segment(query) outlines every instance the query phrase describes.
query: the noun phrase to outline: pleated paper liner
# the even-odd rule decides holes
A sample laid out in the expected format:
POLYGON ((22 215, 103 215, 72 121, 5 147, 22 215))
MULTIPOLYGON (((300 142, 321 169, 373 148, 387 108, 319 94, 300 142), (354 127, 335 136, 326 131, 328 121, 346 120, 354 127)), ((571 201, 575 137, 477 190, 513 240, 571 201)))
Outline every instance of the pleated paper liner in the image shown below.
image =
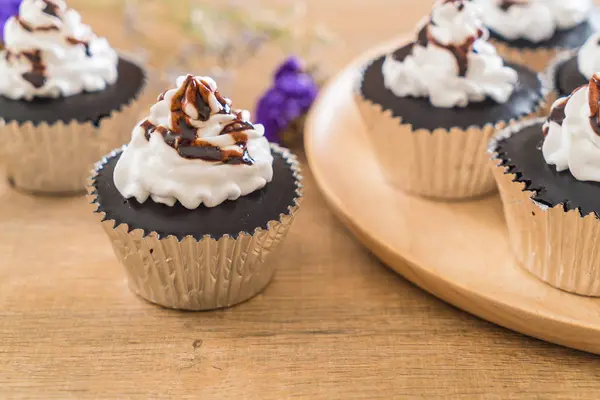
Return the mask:
POLYGON ((494 45, 499 55, 504 59, 511 62, 527 66, 532 70, 536 72, 543 72, 550 64, 555 57, 561 52, 565 50, 564 48, 555 47, 551 48, 544 47, 530 48, 516 48, 510 46, 505 42, 490 38, 489 42, 494 45))
POLYGON ((600 296, 600 254, 597 239, 600 235, 600 221, 595 214, 582 215, 579 209, 566 211, 563 203, 550 207, 532 200, 536 193, 528 189, 526 183, 517 181, 517 175, 509 172, 509 166, 504 165, 496 151, 498 141, 514 134, 527 127, 541 123, 545 119, 536 119, 509 128, 501 132, 490 142, 489 151, 491 155, 492 168, 502 198, 509 234, 510 243, 515 257, 521 266, 543 281, 562 290, 586 296, 600 296))
POLYGON ((493 192, 496 187, 489 165, 487 149, 490 138, 499 130, 514 123, 543 115, 547 109, 544 92, 537 109, 531 114, 524 116, 517 120, 503 121, 487 124, 482 127, 472 126, 466 129, 455 127, 448 130, 441 128, 431 131, 424 129, 414 130, 412 125, 403 123, 402 118, 393 116, 392 110, 385 110, 382 106, 364 98, 356 87, 354 95, 368 132, 370 141, 379 161, 383 173, 391 184, 408 193, 436 199, 451 200, 474 198, 493 192))
POLYGON ((117 221, 108 218, 106 213, 101 211, 94 185, 96 176, 109 159, 117 155, 121 150, 113 151, 97 164, 89 189, 91 202, 95 207, 95 212, 101 216, 102 225, 112 244, 115 254, 125 269, 131 291, 150 302, 167 308, 189 310, 207 310, 228 307, 252 298, 263 290, 271 280, 281 259, 279 251, 299 208, 302 196, 301 173, 297 159, 288 150, 272 144, 272 150, 282 156, 293 173, 296 184, 296 196, 286 212, 264 226, 256 227, 253 232, 240 232, 236 235, 224 235, 217 238, 207 234, 199 240, 191 236, 180 238, 171 235, 164 237, 155 232, 146 232, 122 221, 117 221))
POLYGON ((91 170, 98 159, 111 150, 121 146, 129 141, 132 129, 136 124, 147 102, 143 95, 145 83, 133 98, 113 110, 109 116, 105 117, 96 126, 92 121, 86 122, 71 121, 35 124, 31 122, 20 123, 16 121, 8 122, 0 118, 0 156, 10 182, 18 189, 35 194, 55 194, 59 195, 85 193, 86 184, 91 170))

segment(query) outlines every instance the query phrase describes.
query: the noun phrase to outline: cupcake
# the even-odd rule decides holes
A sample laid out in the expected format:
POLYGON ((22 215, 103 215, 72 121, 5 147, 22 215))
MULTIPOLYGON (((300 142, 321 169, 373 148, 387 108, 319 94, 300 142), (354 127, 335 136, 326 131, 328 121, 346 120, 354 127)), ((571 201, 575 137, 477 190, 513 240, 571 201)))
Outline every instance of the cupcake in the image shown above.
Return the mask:
POLYGON ((548 90, 554 93, 559 97, 569 96, 575 89, 587 84, 597 71, 600 71, 600 33, 592 35, 583 46, 578 51, 564 51, 558 55, 544 74, 544 80, 548 90))
POLYGON ((97 164, 90 188, 91 197, 118 258, 124 264, 131 290, 150 302, 169 308, 193 310, 204 310, 232 306, 256 295, 269 283, 281 258, 277 253, 297 212, 301 195, 300 174, 297 161, 288 151, 268 142, 262 125, 250 123, 248 111, 232 109, 230 100, 222 97, 213 79, 188 75, 177 80, 176 88, 164 92, 150 110, 150 114, 133 129, 130 143, 122 150, 114 151, 97 164))
POLYGON ((443 199, 462 199, 483 195, 494 190, 495 186, 487 162, 486 150, 489 139, 496 131, 510 123, 534 116, 545 106, 542 86, 536 74, 525 67, 514 64, 505 64, 486 40, 487 34, 473 4, 462 0, 440 0, 435 4, 431 17, 419 32, 417 40, 372 61, 363 71, 357 92, 357 101, 383 172, 391 184, 407 192, 427 197, 443 199))
POLYGON ((110 150, 127 142, 128 136, 123 126, 132 126, 138 118, 140 108, 138 99, 146 80, 144 70, 132 61, 119 57, 104 38, 97 37, 88 26, 82 23, 80 15, 61 0, 22 0, 18 15, 9 19, 4 28, 4 48, 0 54, 0 152, 9 180, 18 188, 33 193, 59 193, 84 192, 87 177, 96 160, 110 150))
POLYGON ((592 0, 473 0, 476 4, 480 6, 483 20, 490 33, 490 40, 496 47, 499 54, 507 60, 525 65, 539 72, 543 71, 557 54, 566 49, 577 49, 585 43, 586 39, 600 29, 600 16, 592 0))
POLYGON ((588 84, 576 89, 570 96, 559 99, 553 105, 548 120, 537 119, 508 128, 491 141, 490 150, 494 166, 493 170, 503 201, 512 249, 519 263, 533 274, 553 286, 569 292, 591 296, 600 296, 600 253, 597 249, 597 239, 600 234, 600 142, 600 75, 594 75, 588 84))

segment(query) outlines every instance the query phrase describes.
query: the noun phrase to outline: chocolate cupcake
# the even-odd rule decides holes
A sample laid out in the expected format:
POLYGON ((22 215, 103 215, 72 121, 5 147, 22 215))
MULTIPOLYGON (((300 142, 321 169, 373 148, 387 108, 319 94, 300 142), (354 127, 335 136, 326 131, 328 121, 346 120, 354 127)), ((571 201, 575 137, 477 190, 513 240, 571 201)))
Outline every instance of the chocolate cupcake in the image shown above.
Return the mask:
POLYGON ((505 65, 492 46, 486 42, 486 32, 472 3, 461 0, 441 0, 436 3, 430 19, 420 31, 417 40, 402 47, 390 54, 382 55, 370 63, 362 73, 357 92, 357 101, 383 172, 392 184, 405 191, 423 196, 444 199, 463 199, 482 195, 493 191, 495 186, 487 164, 487 142, 496 131, 510 123, 535 116, 545 106, 542 86, 536 74, 524 67, 512 64, 505 65))
POLYGON ((539 72, 543 71, 558 53, 565 50, 574 50, 580 48, 591 35, 600 30, 600 13, 594 5, 592 0, 547 0, 543 1, 523 0, 472 0, 481 8, 483 20, 490 32, 490 40, 496 47, 499 54, 507 60, 525 65, 539 72))
POLYGON ((149 301, 170 308, 196 310, 212 309, 231 306, 256 295, 269 283, 280 260, 276 254, 297 212, 301 195, 300 174, 297 161, 288 151, 269 143, 264 136, 264 126, 250 123, 248 111, 232 110, 230 100, 222 98, 213 79, 188 75, 178 79, 176 88, 164 92, 150 111, 150 115, 135 127, 129 145, 108 155, 97 166, 90 190, 92 200, 119 259, 126 269, 131 290, 149 301))
POLYGON ((99 157, 128 140, 130 128, 138 118, 140 107, 138 99, 146 81, 145 71, 134 62, 118 55, 104 38, 98 38, 87 25, 82 24, 79 13, 68 8, 63 0, 22 0, 18 15, 7 20, 4 31, 4 48, 0 53, 0 153, 5 164, 8 177, 15 186, 23 190, 36 193, 58 193, 83 192, 89 171, 99 157))
POLYGON ((559 97, 569 96, 573 91, 581 86, 586 85, 596 72, 600 71, 600 32, 590 37, 586 43, 578 51, 565 51, 559 54, 544 73, 543 79, 549 91, 554 93, 559 97))
POLYGON ((589 296, 600 296, 600 262, 597 239, 600 234, 600 106, 600 76, 593 76, 589 84, 575 90, 572 95, 557 100, 554 104, 548 120, 538 119, 512 127, 500 133, 490 144, 494 174, 502 195, 512 248, 519 262, 524 268, 551 285, 566 291, 589 296))

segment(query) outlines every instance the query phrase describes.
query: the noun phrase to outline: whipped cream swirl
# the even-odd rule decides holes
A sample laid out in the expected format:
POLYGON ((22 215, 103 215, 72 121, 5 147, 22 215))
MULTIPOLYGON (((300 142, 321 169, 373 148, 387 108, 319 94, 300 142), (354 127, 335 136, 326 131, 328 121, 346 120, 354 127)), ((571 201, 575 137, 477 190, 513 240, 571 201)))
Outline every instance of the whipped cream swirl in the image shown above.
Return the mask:
POLYGON ((600 71, 600 33, 596 33, 590 37, 578 52, 577 57, 578 68, 582 75, 589 79, 591 79, 596 72, 600 71))
POLYGON ((549 119, 544 126, 545 139, 542 147, 543 155, 547 163, 556 166, 557 171, 569 170, 574 177, 581 181, 593 181, 600 182, 600 75, 594 75, 589 84, 577 89, 569 96, 558 100, 553 104, 549 119))
POLYGON ((478 16, 476 7, 468 0, 440 0, 435 5, 430 19, 420 32, 417 41, 413 46, 410 54, 402 60, 397 60, 392 53, 386 57, 382 69, 385 86, 398 97, 429 97, 431 104, 441 108, 464 107, 471 102, 480 102, 489 97, 500 103, 506 102, 512 94, 518 79, 516 71, 504 65, 503 60, 497 54, 494 47, 484 40, 487 32, 478 16))
POLYGON ((89 26, 82 23, 80 15, 74 10, 68 8, 63 0, 23 0, 20 6, 19 15, 8 19, 4 29, 5 50, 0 55, 0 94, 10 98, 30 100, 36 97, 50 97, 69 96, 86 91, 91 92, 105 89, 107 85, 115 83, 117 76, 118 55, 110 46, 105 38, 97 38, 89 26))
POLYGON ((483 21, 487 27, 507 40, 527 39, 535 44, 552 38, 557 30, 566 30, 572 28, 585 21, 593 5, 592 0, 474 0, 481 7, 483 21))
POLYGON ((140 122, 133 131, 131 140, 119 159, 114 172, 114 181, 117 189, 126 198, 135 197, 140 204, 150 198, 155 202, 172 206, 178 201, 188 209, 194 209, 203 204, 208 207, 214 207, 227 200, 234 200, 264 187, 273 177, 273 158, 268 141, 264 137, 264 126, 251 124, 247 110, 231 110, 231 101, 221 96, 212 78, 188 75, 178 78, 176 88, 167 91, 160 95, 156 104, 152 106, 148 118, 140 122))

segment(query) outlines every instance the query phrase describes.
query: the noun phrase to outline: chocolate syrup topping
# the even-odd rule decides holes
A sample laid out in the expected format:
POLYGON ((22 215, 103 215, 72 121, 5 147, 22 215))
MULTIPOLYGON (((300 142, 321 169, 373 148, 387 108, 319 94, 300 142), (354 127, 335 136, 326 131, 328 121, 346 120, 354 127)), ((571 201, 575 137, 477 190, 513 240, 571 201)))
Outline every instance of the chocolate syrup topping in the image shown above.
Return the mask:
POLYGON ((457 8, 460 12, 461 11, 464 9, 464 0, 444 0, 442 4, 457 4, 457 8))
MULTIPOLYGON (((44 26, 34 27, 26 21, 21 18, 22 17, 17 17, 16 19, 23 29, 29 32, 34 32, 38 31, 42 32, 53 31, 58 31, 59 27, 55 25, 50 25, 44 26)), ((61 19, 62 18, 60 9, 55 3, 50 0, 41 0, 45 3, 45 7, 42 11, 47 14, 54 17, 61 19)))
POLYGON ((73 45, 83 45, 85 49, 85 53, 87 57, 92 57, 92 54, 91 54, 89 41, 82 40, 71 37, 67 37, 67 42, 73 45))
MULTIPOLYGON (((186 79, 174 96, 171 105, 171 118, 173 131, 162 126, 157 126, 147 120, 140 125, 144 131, 146 139, 150 139, 151 133, 156 132, 162 135, 166 144, 174 148, 182 157, 190 159, 200 159, 211 162, 221 162, 227 164, 241 164, 252 165, 254 161, 247 152, 248 137, 243 131, 255 128, 252 124, 242 119, 241 113, 236 114, 236 119, 224 127, 219 135, 231 134, 238 149, 234 150, 224 150, 203 139, 197 137, 197 129, 193 127, 189 118, 183 111, 186 106, 190 105, 197 109, 200 121, 209 121, 212 111, 209 104, 209 96, 214 94, 222 107, 221 114, 232 114, 227 100, 216 91, 212 90, 209 84, 189 74, 186 79)), ((159 101, 164 100, 166 91, 159 96, 159 101)))
POLYGON ((242 132, 247 130, 254 129, 254 126, 250 123, 246 121, 244 121, 237 119, 239 120, 234 120, 233 122, 228 125, 224 127, 220 135, 229 134, 233 132, 242 132))
POLYGON ((21 18, 22 17, 17 17, 16 19, 23 29, 31 33, 32 32, 41 31, 39 32, 57 31, 59 30, 59 26, 53 25, 34 27, 32 26, 21 18))
POLYGON ((24 57, 31 63, 32 67, 31 71, 23 74, 22 77, 36 88, 39 88, 45 85, 46 80, 45 73, 46 68, 42 60, 42 55, 40 50, 35 50, 31 52, 24 51, 19 53, 24 57))
MULTIPOLYGON (((564 119, 566 118, 565 109, 569 99, 567 96, 566 98, 562 99, 560 103, 555 104, 552 108, 549 116, 547 120, 549 122, 554 122, 561 126, 562 126, 564 119)), ((543 128, 543 136, 545 137, 548 135, 550 127, 546 124, 543 128)))
POLYGON ((60 18, 60 8, 51 0, 42 0, 45 4, 46 5, 44 9, 43 8, 43 12, 51 16, 55 17, 60 18))
POLYGON ((521 5, 525 3, 523 1, 515 0, 502 0, 499 5, 500 9, 506 12, 512 7, 517 5, 521 5))
POLYGON ((168 90, 166 90, 160 94, 157 99, 158 102, 163 101, 165 97, 168 90))
MULTIPOLYGON (((562 126, 563 123, 566 117, 565 110, 568 103, 574 94, 587 86, 589 88, 588 95, 588 102, 590 110, 590 125, 596 134, 600 136, 600 75, 596 74, 590 80, 588 85, 582 86, 574 90, 572 94, 564 98, 553 106, 547 121, 550 122, 554 122, 562 126)), ((543 129, 543 135, 548 136, 549 128, 546 124, 543 129)))
MULTIPOLYGON (((484 29, 479 29, 476 36, 472 36, 466 39, 465 42, 459 45, 445 45, 437 41, 429 31, 429 26, 435 23, 430 19, 429 23, 422 28, 418 34, 416 42, 420 46, 425 47, 430 44, 443 48, 451 52, 456 60, 459 69, 458 74, 461 77, 465 77, 468 71, 468 54, 473 51, 473 46, 476 40, 477 40, 485 35, 484 29)), ((464 7, 464 0, 445 0, 443 4, 451 3, 453 4, 457 4, 457 8, 460 12, 464 7)))
POLYGON ((597 135, 600 135, 600 75, 594 74, 590 81, 589 86, 589 94, 588 98, 590 110, 590 124, 592 128, 597 135))
MULTIPOLYGON (((580 90, 586 87, 586 84, 576 89, 569 95, 554 104, 551 109, 547 122, 554 122, 561 126, 562 126, 566 116, 565 110, 568 103, 574 94, 580 90)), ((543 136, 545 137, 549 132, 550 127, 546 123, 543 128, 543 136)))

